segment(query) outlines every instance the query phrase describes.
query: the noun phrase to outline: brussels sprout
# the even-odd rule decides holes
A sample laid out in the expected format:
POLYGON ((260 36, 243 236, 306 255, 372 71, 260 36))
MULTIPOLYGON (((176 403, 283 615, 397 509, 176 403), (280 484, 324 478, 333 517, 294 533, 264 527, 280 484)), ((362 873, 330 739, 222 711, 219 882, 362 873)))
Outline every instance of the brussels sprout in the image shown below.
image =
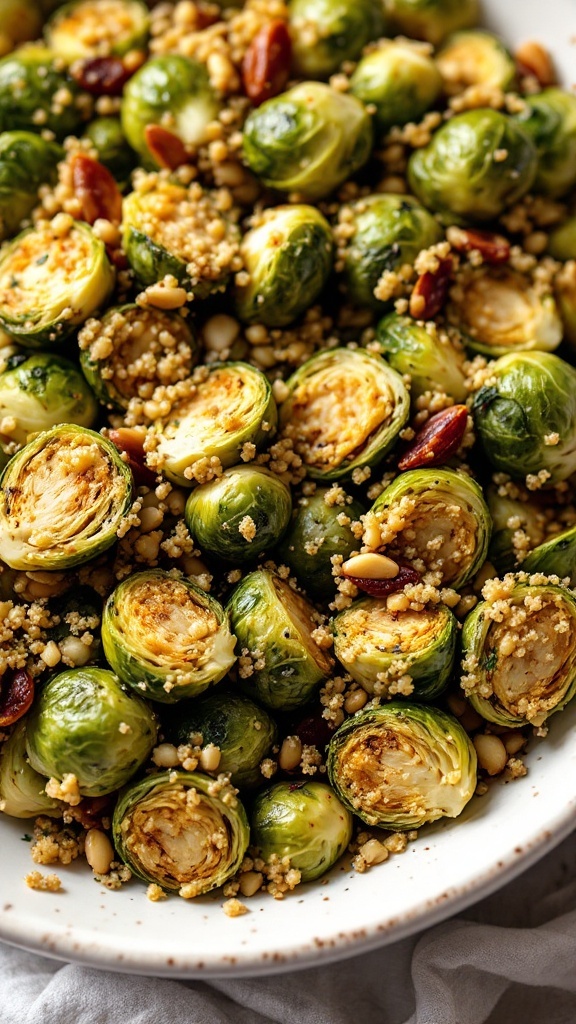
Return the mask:
POLYGON ((292 322, 312 304, 326 283, 332 264, 332 234, 330 226, 320 212, 313 207, 305 205, 286 205, 264 211, 261 222, 244 236, 240 250, 249 278, 248 284, 236 288, 235 301, 237 316, 245 323, 261 323, 271 327, 282 327, 292 322))
POLYGON ((293 521, 284 540, 278 550, 278 559, 290 567, 308 594, 316 600, 327 601, 333 597, 335 590, 332 557, 340 555, 345 561, 359 545, 350 527, 351 521, 359 521, 366 509, 355 499, 344 506, 330 505, 325 500, 327 488, 318 488, 313 496, 302 499, 293 521))
POLYGON ((85 136, 89 139, 96 151, 98 159, 102 164, 108 168, 121 187, 124 187, 137 163, 136 155, 125 139, 120 120, 114 117, 102 117, 92 120, 86 129, 85 136))
POLYGON ((100 320, 90 320, 79 334, 80 364, 85 377, 99 400, 105 405, 118 410, 127 409, 132 398, 149 399, 153 387, 170 384, 189 378, 199 356, 199 345, 190 325, 178 314, 150 307, 144 309, 135 303, 109 308, 100 320))
POLYGON ((477 23, 479 15, 479 7, 478 0, 384 0, 384 9, 395 31, 415 39, 422 39, 437 45, 449 34, 459 29, 469 28, 477 23))
POLYGON ((524 352, 504 356, 494 363, 491 369, 491 383, 481 388, 475 395, 472 410, 478 435, 486 456, 494 467, 520 479, 529 474, 546 473, 544 482, 552 485, 571 476, 576 470, 576 370, 557 356, 543 352, 524 352))
POLYGON ((109 548, 117 539, 116 532, 131 503, 132 493, 132 473, 112 443, 93 431, 71 424, 64 424, 38 435, 11 459, 0 477, 0 548, 3 560, 12 568, 24 570, 61 569, 84 563, 109 548))
POLYGON ((0 325, 22 345, 35 348, 60 341, 71 333, 109 297, 114 283, 114 273, 106 255, 105 246, 85 223, 71 221, 64 234, 56 220, 24 231, 0 251, 0 325))
POLYGON ((525 108, 516 117, 526 134, 532 139, 539 157, 537 173, 533 184, 534 190, 552 197, 562 197, 576 185, 576 96, 557 88, 550 88, 536 94, 524 97, 525 108))
POLYGON ((212 89, 205 65, 179 54, 166 54, 147 61, 126 84, 122 100, 121 115, 122 125, 126 138, 134 150, 151 166, 158 165, 146 141, 145 129, 149 124, 160 124, 174 134, 187 146, 198 146, 205 142, 207 125, 218 118, 220 105, 212 89))
POLYGON ((202 747, 212 743, 220 752, 218 772, 230 773, 230 780, 234 786, 241 788, 253 788, 264 781, 259 764, 270 752, 277 739, 277 725, 268 713, 242 694, 225 692, 217 692, 178 705, 163 721, 163 730, 166 740, 177 745, 196 745, 200 736, 202 747))
POLYGON ((122 56, 130 51, 141 50, 146 47, 149 29, 149 17, 146 5, 138 0, 75 0, 58 7, 44 28, 44 35, 48 48, 68 63, 88 58, 113 55, 122 56))
POLYGON ((29 818, 37 815, 60 816, 62 805, 47 795, 45 789, 46 779, 31 767, 26 754, 26 720, 20 720, 7 740, 0 745, 0 807, 2 812, 15 818, 29 818))
POLYGON ((280 407, 280 423, 284 436, 293 439, 295 449, 308 469, 310 476, 328 481, 350 475, 355 468, 378 464, 392 446, 406 422, 409 412, 409 397, 401 378, 379 355, 356 349, 339 348, 321 351, 304 363, 287 381, 289 395, 280 407))
POLYGON ((267 101, 250 113, 244 125, 243 146, 244 158, 251 169, 266 185, 285 192, 297 192, 312 200, 326 196, 363 166, 371 152, 373 137, 370 115, 356 98, 316 82, 303 82, 284 93, 267 101))
POLYGON ((14 357, 11 364, 0 376, 0 423, 6 416, 15 422, 10 431, 9 440, 24 445, 29 434, 48 429, 64 422, 74 423, 80 426, 93 427, 97 414, 97 404, 88 386, 74 364, 64 358, 45 353, 39 353, 25 357, 14 357))
POLYGON ((564 327, 564 337, 572 349, 576 348, 576 259, 569 258, 556 276, 554 282, 555 297, 564 327))
POLYGON ((55 169, 59 160, 63 159, 63 151, 57 144, 50 142, 31 132, 15 131, 0 133, 0 242, 10 237, 17 232, 23 220, 27 218, 36 204, 39 186, 46 182, 54 183, 56 175, 55 169))
POLYGON ((210 482, 194 489, 187 500, 185 517, 189 530, 204 552, 241 565, 252 560, 264 551, 274 546, 285 532, 290 521, 292 506, 290 490, 275 474, 262 467, 249 465, 235 466, 210 482))
POLYGON ((243 690, 271 709, 288 711, 305 704, 330 672, 333 662, 325 651, 315 643, 312 635, 317 623, 317 614, 312 605, 278 576, 266 570, 257 570, 244 578, 233 591, 228 604, 232 630, 238 638, 240 650, 252 658, 251 673, 245 671, 240 683, 243 690))
POLYGON ((408 178, 412 190, 422 203, 441 216, 447 223, 464 224, 470 221, 489 221, 501 215, 506 207, 520 199, 532 187, 538 162, 533 141, 518 123, 499 111, 488 109, 476 109, 455 116, 443 124, 426 147, 416 150, 409 159, 408 178))
POLYGON ((327 79, 338 70, 343 61, 354 61, 360 57, 363 47, 369 42, 383 34, 384 20, 381 3, 377 0, 290 0, 289 15, 292 40, 293 66, 296 74, 302 78, 327 79))
POLYGON ((37 132, 40 128, 54 132, 58 140, 75 133, 89 116, 90 105, 84 102, 87 98, 86 94, 81 94, 75 81, 62 70, 56 55, 40 47, 30 46, 0 60, 0 131, 24 129, 37 132), (54 100, 57 94, 60 101, 54 100))
POLYGON ((462 685, 472 706, 487 720, 510 728, 531 724, 540 727, 550 714, 563 708, 576 692, 576 599, 565 588, 547 583, 533 586, 528 579, 507 589, 507 596, 503 598, 499 587, 498 615, 491 615, 492 606, 486 601, 480 602, 466 618, 462 634, 465 674, 462 679, 462 685))
POLYGON ((81 796, 98 796, 110 793, 124 785, 146 761, 156 741, 157 725, 154 715, 144 700, 124 690, 116 676, 107 669, 88 667, 67 670, 52 677, 41 690, 27 719, 26 746, 31 765, 40 774, 62 780, 66 774, 75 774, 81 796))
POLYGON ((576 259, 576 215, 571 215, 566 218, 555 228, 550 233, 548 237, 547 253, 555 259, 561 261, 566 261, 576 259))
POLYGON ((359 713, 345 721, 330 740, 327 765, 330 780, 343 803, 368 824, 396 830, 411 830, 444 817, 454 818, 460 814, 473 795, 476 787, 476 754, 470 739, 457 720, 436 708, 392 702, 359 713))
POLYGON ((325 783, 310 781, 296 783, 282 780, 256 796, 251 817, 252 839, 262 858, 267 862, 274 855, 281 859, 288 856, 291 868, 301 871, 301 882, 313 881, 326 873, 346 850, 352 838, 353 824, 352 814, 340 801, 330 786, 325 783))
POLYGON ((350 80, 350 92, 364 103, 373 105, 375 109, 375 122, 380 135, 384 135, 394 125, 402 125, 412 121, 419 121, 422 116, 437 100, 442 89, 441 76, 432 58, 423 49, 421 45, 405 41, 382 40, 375 49, 361 59, 350 80))
POLYGON ((376 331, 376 341, 382 354, 393 368, 401 375, 409 374, 411 378, 411 395, 415 400, 425 392, 442 390, 457 402, 464 402, 467 396, 464 350, 456 346, 445 331, 440 330, 433 321, 428 322, 425 327, 414 321, 411 317, 390 313, 379 322, 376 331))
POLYGON ((62 657, 62 664, 80 667, 90 664, 97 664, 102 658, 102 648, 100 632, 102 613, 102 599, 91 587, 74 585, 72 590, 51 601, 51 610, 58 621, 46 631, 48 638, 58 644, 62 657), (92 640, 89 644, 83 641, 91 636, 92 640))
POLYGON ((208 375, 191 394, 173 407, 169 418, 156 426, 159 436, 158 452, 163 460, 162 468, 168 479, 187 487, 197 478, 201 482, 206 479, 205 467, 207 460, 217 459, 225 469, 239 462, 243 445, 249 443, 259 446, 272 437, 276 426, 277 412, 270 385, 266 377, 254 367, 241 362, 230 362, 211 369, 208 375))
POLYGON ((569 578, 571 588, 576 586, 576 525, 558 533, 534 547, 522 562, 522 570, 531 573, 544 573, 549 576, 556 575, 561 579, 569 578))
POLYGON ((405 264, 413 264, 420 251, 439 242, 442 237, 442 231, 435 219, 413 197, 393 194, 374 194, 363 198, 349 207, 352 217, 347 223, 349 228, 354 228, 344 251, 344 276, 347 292, 351 300, 360 306, 365 306, 381 311, 386 305, 375 296, 374 291, 383 273, 396 271, 405 264))
POLYGON ((34 0, 0 0, 0 57, 11 52, 18 43, 26 42, 37 38, 41 31, 42 21, 42 15, 38 5, 34 0))
POLYGON ((542 543, 546 535, 546 517, 542 509, 533 499, 529 492, 519 489, 517 498, 499 493, 500 489, 492 485, 486 491, 488 505, 493 524, 493 528, 488 557, 499 572, 506 572, 511 570, 518 564, 520 551, 515 544, 515 539, 528 540, 530 548, 542 543))
POLYGON ((365 539, 379 527, 382 546, 392 558, 413 566, 417 571, 437 573, 443 585, 459 589, 475 574, 485 560, 490 539, 491 525, 490 516, 479 485, 466 474, 447 469, 416 469, 399 475, 378 497, 367 516, 365 539))
POLYGON ((367 597, 355 602, 336 617, 333 624, 334 638, 334 653, 345 669, 368 693, 389 697, 395 694, 410 694, 419 700, 433 699, 444 689, 450 677, 454 661, 458 628, 453 613, 444 605, 430 606, 420 611, 388 612, 385 601, 367 597), (411 683, 403 678, 407 675, 411 678, 411 683))
POLYGON ((477 85, 508 91, 514 84, 516 76, 516 68, 514 59, 498 37, 486 31, 475 30, 456 32, 448 37, 436 57, 436 62, 447 92, 453 94, 461 91, 468 87, 477 85))
POLYGON ((165 703, 170 703, 199 694, 223 678, 236 660, 234 652, 235 642, 222 606, 213 598, 187 579, 178 577, 159 569, 134 573, 118 585, 106 602, 102 622, 102 639, 105 655, 110 665, 124 683, 145 693, 147 697, 165 703))
POLYGON ((490 356, 501 356, 511 352, 536 350, 551 351, 558 347, 562 339, 563 329, 553 294, 542 294, 541 286, 532 282, 529 277, 508 267, 489 267, 483 266, 461 275, 457 286, 452 289, 447 315, 449 322, 458 327, 466 345, 471 351, 490 356))
POLYGON ((249 841, 249 826, 242 803, 232 794, 230 785, 218 791, 212 777, 195 772, 172 771, 149 776, 132 785, 120 795, 113 817, 114 842, 120 856, 137 876, 149 883, 157 883, 165 890, 189 898, 205 893, 221 885, 240 869, 249 841))

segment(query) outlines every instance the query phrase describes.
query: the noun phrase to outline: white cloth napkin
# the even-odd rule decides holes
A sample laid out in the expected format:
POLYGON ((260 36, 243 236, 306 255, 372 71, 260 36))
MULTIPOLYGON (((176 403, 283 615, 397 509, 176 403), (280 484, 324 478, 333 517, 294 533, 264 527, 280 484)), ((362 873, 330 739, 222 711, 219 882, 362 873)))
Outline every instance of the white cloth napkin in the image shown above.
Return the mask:
POLYGON ((457 917, 410 939, 340 963, 274 977, 187 982, 117 974, 55 961, 0 944, 0 1024, 359 1024, 576 1024, 576 832, 542 861, 499 892, 457 917))

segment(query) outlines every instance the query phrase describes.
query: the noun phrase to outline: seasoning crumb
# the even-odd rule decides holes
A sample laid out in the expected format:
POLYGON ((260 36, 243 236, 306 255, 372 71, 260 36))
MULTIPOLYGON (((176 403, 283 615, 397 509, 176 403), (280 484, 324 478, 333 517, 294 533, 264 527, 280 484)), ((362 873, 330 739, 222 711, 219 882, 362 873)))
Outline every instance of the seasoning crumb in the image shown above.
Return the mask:
POLYGON ((227 917, 234 918, 241 916, 248 912, 248 907, 235 897, 234 897, 229 899, 224 903, 222 908, 227 917))
POLYGON ((62 884, 60 878, 55 874, 44 875, 38 871, 32 871, 25 876, 25 881, 28 887, 34 890, 39 891, 59 892, 62 891, 62 884))

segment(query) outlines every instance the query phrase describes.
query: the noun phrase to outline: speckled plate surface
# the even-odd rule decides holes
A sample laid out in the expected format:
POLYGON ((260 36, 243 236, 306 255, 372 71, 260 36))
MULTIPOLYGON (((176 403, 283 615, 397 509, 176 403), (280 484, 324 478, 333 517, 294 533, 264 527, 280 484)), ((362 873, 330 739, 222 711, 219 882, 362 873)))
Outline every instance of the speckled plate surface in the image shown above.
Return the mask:
MULTIPOLYGON (((146 899, 144 886, 134 882, 112 893, 94 881, 84 865, 76 864, 59 872, 65 889, 59 894, 34 892, 26 887, 22 878, 33 866, 23 836, 30 825, 5 818, 0 819, 0 939, 52 956, 121 971, 182 977, 252 974, 282 971, 345 957, 404 937, 459 911, 503 885, 559 843, 576 826, 576 707, 554 717, 547 740, 534 742, 527 759, 529 775, 510 784, 493 784, 486 796, 474 799, 460 818, 422 830, 417 844, 362 876, 340 865, 322 883, 303 887, 281 903, 264 896, 249 899, 249 913, 231 920, 222 913, 222 898, 204 898, 189 902, 176 898, 153 904, 146 899)), ((536 37, 551 49, 566 86, 576 83, 576 6, 573 0, 485 0, 486 21, 512 43, 536 37)))

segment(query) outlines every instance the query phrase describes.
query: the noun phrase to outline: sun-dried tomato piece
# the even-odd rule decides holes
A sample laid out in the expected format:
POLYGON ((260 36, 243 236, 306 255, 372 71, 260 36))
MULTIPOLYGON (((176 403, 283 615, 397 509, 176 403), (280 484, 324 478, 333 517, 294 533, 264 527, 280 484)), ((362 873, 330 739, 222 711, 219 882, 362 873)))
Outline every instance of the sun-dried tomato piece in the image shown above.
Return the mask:
POLYGON ((145 456, 143 445, 145 435, 141 431, 131 428, 122 427, 117 429, 111 429, 108 435, 110 440, 120 452, 125 453, 127 457, 127 463, 132 471, 136 485, 154 487, 156 480, 156 473, 146 465, 145 456))
POLYGON ((282 92, 288 80, 291 62, 291 40, 286 23, 279 18, 270 22, 259 31, 248 48, 242 66, 242 77, 245 92, 255 107, 282 92))
POLYGON ((438 260, 438 265, 436 271, 426 271, 418 277, 410 298, 409 311, 413 318, 419 320, 429 320, 436 316, 443 307, 448 295, 453 267, 453 261, 451 257, 438 260))
POLYGON ((122 196, 115 180, 109 170, 98 161, 83 153, 76 153, 71 160, 72 181, 74 192, 81 205, 82 211, 82 219, 90 225, 94 224, 96 220, 104 219, 116 224, 120 223, 122 215, 122 196))
POLYGON ((418 432, 399 461, 398 468, 402 471, 426 467, 436 467, 445 464, 448 459, 458 451, 463 440, 466 429, 468 417, 468 411, 466 405, 454 405, 432 416, 418 432))
POLYGON ((422 577, 416 570, 408 566, 401 566, 398 573, 395 577, 388 579, 372 579, 356 577, 349 575, 347 577, 358 589, 371 596, 376 597, 385 597, 389 595, 401 591, 407 584, 417 584, 422 582, 422 577))
POLYGON ((0 682, 0 728, 10 726, 24 716, 31 706, 34 698, 34 682, 32 676, 25 670, 17 670, 8 677, 4 676, 0 682))
POLYGON ((145 127, 144 133, 147 146, 152 157, 161 168, 173 171, 190 161, 190 157, 182 141, 178 136, 158 124, 150 124, 145 127))

